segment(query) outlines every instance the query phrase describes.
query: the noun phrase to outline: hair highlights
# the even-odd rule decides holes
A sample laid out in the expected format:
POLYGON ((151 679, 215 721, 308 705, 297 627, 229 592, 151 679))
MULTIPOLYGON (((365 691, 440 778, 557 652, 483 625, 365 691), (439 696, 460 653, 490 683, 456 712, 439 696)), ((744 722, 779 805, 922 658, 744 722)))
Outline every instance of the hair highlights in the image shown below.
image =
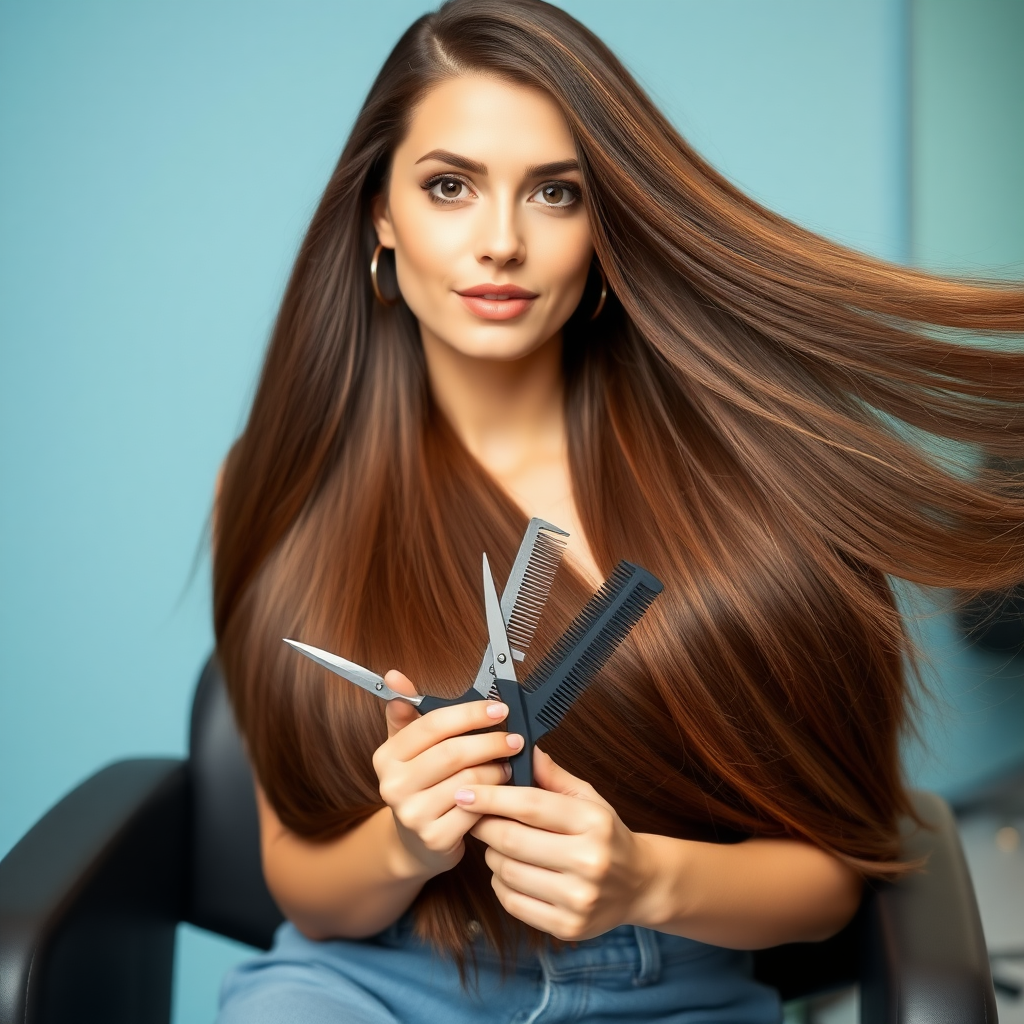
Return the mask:
MULTIPOLYGON (((370 754, 386 735, 380 702, 290 655, 279 637, 298 636, 380 670, 399 666, 425 692, 453 695, 465 687, 485 642, 478 597, 479 552, 488 550, 499 578, 510 566, 527 518, 471 458, 429 399, 416 321, 403 303, 387 309, 375 302, 367 269, 376 242, 368 213, 416 101, 433 82, 472 69, 542 88, 559 103, 576 141, 597 254, 611 289, 601 317, 588 321, 598 297, 591 287, 565 329, 566 402, 573 487, 590 546, 605 572, 623 557, 647 566, 667 584, 662 598, 545 746, 568 769, 593 781, 632 829, 707 839, 789 834, 816 843, 872 876, 899 873, 897 819, 909 808, 899 769, 898 738, 907 721, 906 636, 886 577, 979 590, 1009 586, 1024 577, 1024 504, 1017 475, 955 455, 1016 457, 1024 448, 1024 292, 1012 286, 944 280, 881 263, 805 231, 741 195, 689 147, 601 42, 567 14, 538 0, 455 0, 411 26, 384 63, 311 223, 286 291, 249 421, 228 460, 220 506, 214 594, 218 644, 235 710, 261 783, 285 826, 308 837, 335 837, 381 806, 370 754)), ((514 927, 493 896, 479 847, 470 841, 462 864, 427 884, 416 904, 419 930, 440 947, 461 957, 471 919, 503 950, 514 927)), ((535 649, 541 650, 589 596, 582 578, 562 569, 535 649)))

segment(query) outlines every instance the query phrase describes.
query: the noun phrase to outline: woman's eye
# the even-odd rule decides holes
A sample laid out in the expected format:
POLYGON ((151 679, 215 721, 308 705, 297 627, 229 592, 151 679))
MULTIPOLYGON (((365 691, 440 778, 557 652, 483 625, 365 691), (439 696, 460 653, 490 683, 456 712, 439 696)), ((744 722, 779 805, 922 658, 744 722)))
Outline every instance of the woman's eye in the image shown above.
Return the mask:
POLYGON ((442 177, 427 183, 428 190, 431 197, 442 202, 453 202, 470 197, 470 191, 464 182, 459 179, 451 177, 442 177))
POLYGON ((579 192, 568 184, 555 182, 544 185, 530 198, 543 205, 555 208, 565 208, 574 204, 579 198, 579 192))

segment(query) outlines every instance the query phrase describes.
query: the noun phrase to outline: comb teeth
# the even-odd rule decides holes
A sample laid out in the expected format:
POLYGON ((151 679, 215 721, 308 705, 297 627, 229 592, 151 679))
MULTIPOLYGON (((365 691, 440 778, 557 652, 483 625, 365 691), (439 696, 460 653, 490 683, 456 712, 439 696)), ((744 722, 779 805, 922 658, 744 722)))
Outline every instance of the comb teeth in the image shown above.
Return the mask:
POLYGON ((531 693, 552 682, 555 686, 536 715, 536 720, 548 731, 554 729, 647 610, 662 589, 662 583, 645 570, 628 562, 620 562, 610 576, 523 685, 531 693))
POLYGON ((635 591, 593 642, 589 645, 537 715, 537 719, 550 731, 559 724, 579 697, 650 606, 658 593, 640 584, 635 591))
POLYGON ((535 690, 545 683, 556 669, 582 640, 621 589, 632 577, 632 565, 621 560, 610 575, 577 616, 523 684, 528 690, 535 690))
POLYGON ((552 533, 541 527, 538 532, 516 596, 514 609, 507 625, 507 634, 510 646, 525 653, 533 638, 557 571, 563 556, 567 540, 566 536, 552 533))

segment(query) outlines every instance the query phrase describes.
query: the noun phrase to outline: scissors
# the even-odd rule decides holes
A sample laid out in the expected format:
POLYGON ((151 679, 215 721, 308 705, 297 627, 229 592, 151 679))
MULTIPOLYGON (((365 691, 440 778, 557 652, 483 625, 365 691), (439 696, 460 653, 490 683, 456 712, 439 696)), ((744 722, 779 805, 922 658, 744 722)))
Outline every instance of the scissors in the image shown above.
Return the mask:
POLYGON ((497 690, 501 699, 509 708, 506 726, 508 730, 522 735, 525 743, 518 753, 509 757, 514 785, 533 786, 533 750, 538 740, 558 725, 597 674, 663 589, 662 583, 644 568, 622 560, 522 685, 517 683, 513 659, 487 558, 483 554, 483 577, 485 610, 497 690))
MULTIPOLYGON (((563 554, 569 533, 539 518, 532 518, 528 525, 501 598, 500 611, 508 651, 501 652, 518 661, 524 660, 563 554)), ((430 696, 407 696, 388 687, 382 676, 342 657, 286 637, 284 642, 323 667, 385 700, 399 700, 413 705, 423 713, 439 708, 472 701, 498 697, 491 644, 485 649, 472 687, 456 698, 448 699, 430 696)))
POLYGON ((501 699, 510 709, 505 725, 510 733, 518 733, 524 737, 524 747, 509 759, 512 770, 512 780, 514 785, 533 785, 532 758, 533 745, 527 712, 516 677, 512 653, 495 586, 486 553, 482 556, 485 613, 496 688, 501 699))
MULTIPOLYGON (((407 697, 389 688, 380 676, 335 655, 289 640, 285 641, 316 662, 385 699, 399 699, 414 705, 422 712, 474 700, 498 697, 510 708, 505 727, 525 737, 521 751, 509 757, 513 785, 533 786, 533 749, 537 741, 558 724, 663 589, 661 582, 643 567, 621 560, 601 588, 597 591, 521 687, 517 681, 514 664, 516 652, 510 644, 506 617, 498 596, 486 554, 482 554, 485 615, 490 642, 480 671, 494 678, 485 691, 480 681, 455 700, 425 696, 407 697)), ((531 609, 534 627, 541 610, 531 609)))

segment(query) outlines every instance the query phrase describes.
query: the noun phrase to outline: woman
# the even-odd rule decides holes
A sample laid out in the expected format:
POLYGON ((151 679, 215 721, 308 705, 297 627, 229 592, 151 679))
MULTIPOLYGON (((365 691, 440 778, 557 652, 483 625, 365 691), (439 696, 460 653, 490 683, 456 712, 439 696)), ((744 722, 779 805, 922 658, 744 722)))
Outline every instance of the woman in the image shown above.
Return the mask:
POLYGON ((778 998, 749 978, 749 949, 831 936, 855 913, 863 878, 900 874, 897 820, 910 811, 896 749, 907 720, 906 637, 887 577, 933 586, 997 588, 1024 578, 1024 503, 1009 476, 973 468, 984 457, 1022 450, 1023 357, 1024 294, 1011 288, 937 280, 847 251, 772 215, 735 190, 689 148, 600 41, 562 11, 535 0, 455 0, 409 28, 378 75, 311 224, 283 301, 248 425, 227 460, 218 511, 214 601, 219 654, 256 775, 265 877, 287 918, 273 951, 236 971, 224 985, 221 1021, 629 1020, 762 1022, 779 1019, 778 998), (534 649, 543 651, 620 557, 640 562, 665 581, 665 593, 535 759, 536 788, 506 787, 505 758, 522 740, 499 729, 505 707, 483 702, 419 714, 382 703, 290 653, 279 638, 292 635, 383 671, 394 688, 453 696, 465 689, 485 641, 477 573, 485 549, 502 581, 531 514, 570 530, 568 566, 559 572, 534 649))

